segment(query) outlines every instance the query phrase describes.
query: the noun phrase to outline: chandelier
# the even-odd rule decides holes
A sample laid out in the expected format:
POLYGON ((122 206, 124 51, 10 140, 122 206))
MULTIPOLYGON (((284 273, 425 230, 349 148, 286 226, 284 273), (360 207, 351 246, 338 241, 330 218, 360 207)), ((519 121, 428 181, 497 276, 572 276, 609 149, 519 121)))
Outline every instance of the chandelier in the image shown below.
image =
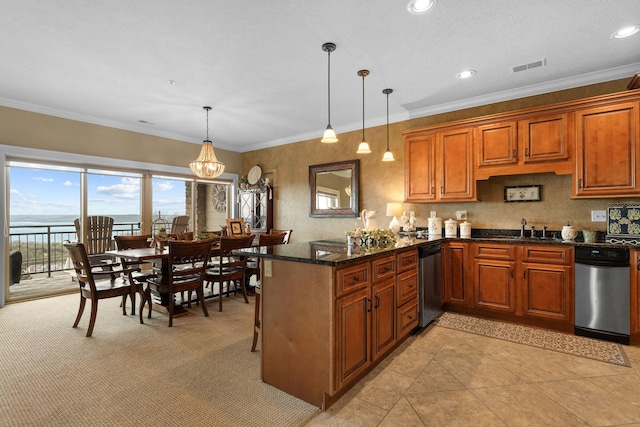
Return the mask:
POLYGON ((200 153, 197 159, 189 163, 190 168, 195 175, 201 178, 215 178, 219 176, 224 172, 225 165, 217 160, 213 146, 208 134, 209 130, 209 112, 212 108, 209 106, 204 106, 203 108, 206 112, 207 121, 206 138, 203 143, 200 153))

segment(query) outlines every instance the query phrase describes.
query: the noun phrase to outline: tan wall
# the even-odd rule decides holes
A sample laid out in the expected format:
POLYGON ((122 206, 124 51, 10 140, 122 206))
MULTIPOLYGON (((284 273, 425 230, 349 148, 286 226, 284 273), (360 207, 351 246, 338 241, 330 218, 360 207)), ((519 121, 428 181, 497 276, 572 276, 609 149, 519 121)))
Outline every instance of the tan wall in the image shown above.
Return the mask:
MULTIPOLYGON (((198 156, 201 145, 188 142, 154 136, 35 113, 6 107, 0 107, 0 144, 33 148, 136 161, 182 167, 188 167, 188 163, 198 156)), ((216 154, 219 160, 225 164, 225 173, 240 173, 241 157, 239 153, 216 148, 216 154)))
MULTIPOLYGON (((385 227, 391 219, 385 215, 387 202, 402 201, 404 196, 404 157, 401 131, 435 124, 612 93, 626 90, 628 78, 604 83, 426 117, 390 124, 390 144, 396 162, 380 162, 386 146, 386 127, 382 126, 366 129, 366 135, 373 152, 368 155, 356 155, 355 151, 361 138, 361 130, 338 135, 340 141, 335 144, 323 144, 319 142, 322 129, 318 129, 319 138, 282 146, 242 153, 242 170, 244 175, 252 165, 259 164, 265 172, 271 172, 274 185, 274 227, 278 229, 294 229, 293 241, 316 240, 343 236, 344 231, 361 223, 355 218, 309 218, 308 165, 361 158, 361 209, 378 210, 378 224, 385 227)), ((459 203, 405 204, 405 209, 415 209, 419 226, 426 226, 429 212, 433 210, 444 220, 455 216, 455 211, 466 210, 474 228, 496 228, 519 229, 520 218, 526 218, 528 223, 540 228, 545 224, 551 230, 559 230, 568 220, 579 229, 586 227, 604 231, 605 223, 591 223, 590 210, 595 209, 606 209, 607 205, 618 199, 571 200, 571 177, 548 174, 537 174, 494 178, 479 182, 477 189, 481 202, 459 203), (542 202, 503 203, 504 186, 533 185, 542 185, 542 202)))

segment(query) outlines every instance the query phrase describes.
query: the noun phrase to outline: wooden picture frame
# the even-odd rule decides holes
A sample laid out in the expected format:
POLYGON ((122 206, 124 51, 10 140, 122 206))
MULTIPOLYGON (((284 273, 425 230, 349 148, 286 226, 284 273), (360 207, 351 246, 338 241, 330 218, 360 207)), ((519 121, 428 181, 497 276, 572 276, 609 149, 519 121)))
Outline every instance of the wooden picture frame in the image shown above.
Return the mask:
POLYGON ((243 218, 226 218, 227 227, 227 231, 229 236, 236 236, 243 235, 245 227, 243 218))
POLYGON ((526 202, 541 201, 541 185, 528 185, 526 186, 504 186, 504 202, 526 202))

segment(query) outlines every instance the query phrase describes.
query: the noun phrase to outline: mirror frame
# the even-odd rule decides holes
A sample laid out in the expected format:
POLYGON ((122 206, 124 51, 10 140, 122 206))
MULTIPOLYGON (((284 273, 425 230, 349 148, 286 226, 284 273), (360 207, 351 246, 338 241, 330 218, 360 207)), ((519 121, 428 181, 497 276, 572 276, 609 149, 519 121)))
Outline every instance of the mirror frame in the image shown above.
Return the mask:
POLYGON ((359 175, 360 159, 346 161, 329 163, 309 166, 310 209, 310 217, 359 217, 359 175), (350 207, 337 209, 319 209, 316 205, 316 182, 317 174, 346 169, 351 170, 351 186, 350 207))

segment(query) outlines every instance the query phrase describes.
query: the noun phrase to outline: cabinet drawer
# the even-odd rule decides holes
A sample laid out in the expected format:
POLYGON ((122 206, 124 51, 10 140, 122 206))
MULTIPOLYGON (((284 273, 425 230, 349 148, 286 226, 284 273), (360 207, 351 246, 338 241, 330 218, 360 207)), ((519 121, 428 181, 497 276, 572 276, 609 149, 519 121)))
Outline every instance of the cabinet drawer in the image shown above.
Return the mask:
POLYGON ((418 303, 416 299, 414 302, 410 302, 398 308, 397 312, 397 316, 398 338, 400 339, 409 334, 411 330, 418 326, 418 303))
POLYGON ((573 262, 573 249, 568 247, 548 246, 531 245, 522 247, 523 252, 522 261, 525 262, 547 263, 556 264, 571 265, 573 262))
POLYGON ((377 259, 372 262, 372 280, 374 283, 390 277, 394 277, 396 274, 396 260, 395 256, 388 256, 388 257, 377 259))
POLYGON ((398 276, 397 283, 397 295, 398 307, 416 298, 417 294, 418 275, 414 272, 407 272, 398 276))
POLYGON ((417 250, 406 251, 398 254, 397 259, 398 272, 402 272, 407 271, 413 269, 417 269, 418 261, 418 254, 417 250))
POLYGON ((511 260, 515 259, 516 247, 515 245, 505 244, 477 243, 473 245, 473 255, 475 258, 498 259, 511 260))
POLYGON ((369 263, 363 263, 338 270, 336 273, 336 295, 339 296, 349 292, 369 286, 370 282, 370 278, 369 263))

